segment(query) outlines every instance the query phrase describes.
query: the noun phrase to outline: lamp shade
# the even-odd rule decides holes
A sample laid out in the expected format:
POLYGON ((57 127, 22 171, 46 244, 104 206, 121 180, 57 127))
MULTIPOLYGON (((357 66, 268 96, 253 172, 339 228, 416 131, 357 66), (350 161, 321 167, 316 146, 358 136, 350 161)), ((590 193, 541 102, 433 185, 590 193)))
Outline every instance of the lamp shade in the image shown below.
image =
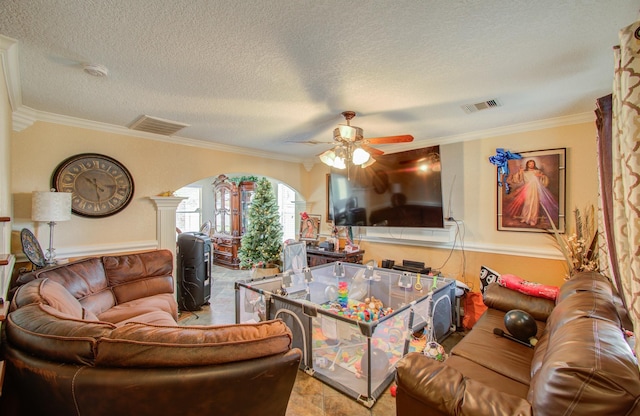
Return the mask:
POLYGON ((329 166, 333 166, 334 165, 334 161, 336 156, 334 151, 332 149, 326 151, 319 155, 320 160, 324 163, 329 166))
POLYGON ((34 191, 32 194, 32 221, 50 222, 67 221, 71 219, 71 200, 72 194, 66 192, 34 191))
POLYGON ((368 152, 363 149, 359 147, 357 147, 353 152, 352 160, 355 165, 361 165, 365 163, 369 160, 370 156, 368 152))

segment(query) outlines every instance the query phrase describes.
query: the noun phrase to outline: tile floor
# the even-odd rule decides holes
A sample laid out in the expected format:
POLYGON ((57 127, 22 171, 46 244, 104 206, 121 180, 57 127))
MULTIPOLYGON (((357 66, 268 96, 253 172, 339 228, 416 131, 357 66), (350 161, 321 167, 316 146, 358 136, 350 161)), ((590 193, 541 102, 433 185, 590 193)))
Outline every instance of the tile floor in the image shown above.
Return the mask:
MULTIPOLYGON (((396 414, 395 398, 390 394, 389 389, 382 394, 371 409, 365 407, 349 397, 299 370, 287 410, 287 416, 391 416, 396 414)), ((186 311, 182 312, 179 319, 180 325, 206 325, 229 324, 235 323, 235 293, 234 284, 236 280, 243 280, 249 278, 249 271, 232 270, 213 265, 212 273, 214 281, 211 294, 210 305, 206 305, 199 311, 192 312, 186 311)), ((464 336, 460 333, 453 333, 442 343, 447 352, 464 336)))

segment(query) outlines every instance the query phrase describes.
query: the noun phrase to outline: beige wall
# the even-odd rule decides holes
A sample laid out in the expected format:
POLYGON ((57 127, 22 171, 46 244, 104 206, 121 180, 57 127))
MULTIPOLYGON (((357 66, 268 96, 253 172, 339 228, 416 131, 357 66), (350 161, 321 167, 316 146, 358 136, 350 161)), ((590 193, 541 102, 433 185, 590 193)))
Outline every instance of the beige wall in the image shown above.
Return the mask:
MULTIPOLYGON (((73 216, 71 221, 59 224, 56 229, 55 246, 60 249, 155 240, 155 209, 148 197, 223 173, 244 173, 268 176, 282 181, 299 191, 307 202, 306 211, 326 217, 326 198, 325 177, 329 169, 317 162, 309 173, 299 164, 252 157, 112 133, 44 122, 37 122, 21 132, 13 132, 11 151, 12 178, 11 185, 17 229, 26 226, 34 227, 30 220, 30 195, 33 190, 48 189, 51 175, 59 162, 72 155, 87 152, 103 153, 120 161, 132 172, 136 188, 134 200, 125 210, 114 216, 101 219, 89 219, 73 216)), ((549 284, 562 284, 563 267, 550 235, 519 232, 496 231, 496 168, 487 161, 499 146, 515 152, 567 147, 567 210, 596 203, 597 191, 595 148, 595 128, 592 122, 443 145, 443 155, 447 155, 449 162, 443 157, 443 190, 447 199, 453 175, 457 176, 453 187, 452 212, 465 236, 463 252, 459 239, 449 259, 450 246, 406 245, 397 240, 380 243, 360 241, 366 252, 365 259, 419 260, 435 268, 441 267, 445 275, 461 279, 476 289, 479 266, 484 264, 499 272, 517 274, 524 278, 549 284)), ((39 241, 47 242, 48 237, 47 226, 35 227, 39 241)), ((326 223, 321 231, 328 234, 326 223)))
MULTIPOLYGON (((479 283, 479 269, 483 264, 501 273, 514 274, 526 279, 546 284, 561 285, 565 274, 564 264, 555 245, 555 240, 551 235, 527 232, 497 231, 497 189, 496 167, 487 160, 496 153, 496 148, 504 148, 513 152, 530 151, 563 147, 567 149, 566 204, 568 230, 573 231, 573 209, 590 205, 597 206, 596 134, 594 122, 577 124, 486 138, 454 144, 442 145, 443 190, 446 210, 446 202, 454 173, 456 177, 453 188, 452 214, 458 222, 460 234, 464 234, 464 251, 459 238, 452 253, 449 246, 442 248, 426 243, 418 245, 406 245, 397 240, 384 243, 360 241, 361 247, 366 250, 365 260, 372 259, 379 262, 383 259, 392 259, 399 263, 404 259, 423 261, 427 265, 441 270, 446 276, 459 279, 477 290, 479 283), (462 158, 461 164, 451 158, 462 158), (450 168, 457 172, 446 172, 450 168)), ((322 199, 322 205, 315 202, 312 213, 321 213, 325 219, 324 188, 311 187, 315 190, 308 195, 314 200, 322 199)), ((312 171, 311 181, 319 181, 328 171, 318 164, 312 171)))
POLYGON ((299 190, 306 173, 303 167, 299 164, 240 155, 105 132, 43 122, 37 122, 21 132, 14 132, 12 143, 12 190, 17 226, 35 228, 39 241, 48 243, 48 225, 36 225, 30 222, 31 191, 46 190, 50 185, 51 176, 58 164, 67 157, 81 153, 101 153, 117 159, 129 169, 135 181, 135 197, 127 208, 114 216, 96 219, 73 216, 71 221, 59 223, 56 227, 54 246, 58 249, 73 247, 109 245, 121 243, 127 245, 156 239, 156 211, 150 197, 165 191, 172 191, 203 178, 229 172, 243 172, 248 170, 252 173, 271 177, 284 181, 299 190))

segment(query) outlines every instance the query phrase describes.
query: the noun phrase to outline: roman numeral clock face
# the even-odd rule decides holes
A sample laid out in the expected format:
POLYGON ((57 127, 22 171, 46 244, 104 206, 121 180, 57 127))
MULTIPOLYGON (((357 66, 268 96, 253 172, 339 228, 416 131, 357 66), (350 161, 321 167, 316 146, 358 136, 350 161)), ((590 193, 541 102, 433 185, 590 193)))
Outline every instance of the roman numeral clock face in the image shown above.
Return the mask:
POLYGON ((72 212, 78 215, 86 217, 104 217, 112 215, 124 209, 131 201, 134 191, 134 185, 132 177, 128 170, 119 162, 107 156, 96 154, 79 154, 64 160, 56 169, 52 178, 52 186, 59 192, 72 192, 72 212))

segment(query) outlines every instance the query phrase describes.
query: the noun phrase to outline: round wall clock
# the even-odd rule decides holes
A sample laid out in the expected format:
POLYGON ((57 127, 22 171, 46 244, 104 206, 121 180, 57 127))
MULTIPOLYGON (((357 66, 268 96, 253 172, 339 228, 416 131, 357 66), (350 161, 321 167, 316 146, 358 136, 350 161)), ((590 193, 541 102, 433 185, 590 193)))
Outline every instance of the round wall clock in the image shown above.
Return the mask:
POLYGON ((131 200, 134 192, 134 184, 131 174, 123 165, 114 159, 100 154, 86 153, 69 157, 58 165, 52 177, 52 187, 59 192, 72 192, 72 212, 80 216, 98 218, 113 215, 125 208, 131 200))

